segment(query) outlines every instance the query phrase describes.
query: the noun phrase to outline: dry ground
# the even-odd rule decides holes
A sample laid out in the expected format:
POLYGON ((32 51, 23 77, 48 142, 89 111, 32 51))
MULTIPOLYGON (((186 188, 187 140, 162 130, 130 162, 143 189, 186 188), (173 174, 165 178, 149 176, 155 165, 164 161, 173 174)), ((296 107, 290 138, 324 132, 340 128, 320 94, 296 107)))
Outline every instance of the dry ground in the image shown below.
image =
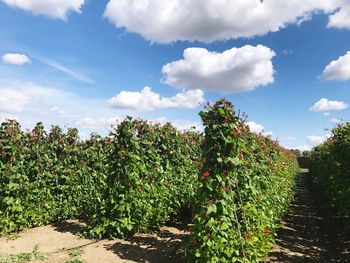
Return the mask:
MULTIPOLYGON (((92 263, 101 263, 142 262, 159 263, 166 262, 170 263, 183 262, 184 256, 180 249, 185 233, 181 225, 164 227, 151 234, 139 234, 131 238, 122 240, 121 239, 96 241, 80 238, 75 234, 85 226, 80 221, 67 221, 63 223, 34 228, 23 232, 14 241, 4 237, 0 239, 0 255, 17 254, 23 252, 30 253, 36 245, 39 251, 46 254, 46 261, 32 261, 30 262, 61 263, 77 263, 81 262, 92 263), (75 253, 79 256, 71 257, 75 253), (80 261, 73 261, 75 258, 80 261)), ((308 173, 302 173, 298 179, 295 198, 288 214, 284 220, 284 226, 278 233, 277 243, 265 263, 273 263, 277 262, 288 263, 343 263, 350 262, 350 236, 345 233, 345 229, 340 218, 335 217, 331 208, 326 206, 318 191, 310 183, 308 173)))
POLYGON ((80 238, 76 234, 83 226, 82 222, 74 221, 67 221, 63 223, 34 228, 21 233, 18 238, 12 240, 4 237, 0 239, 0 254, 7 255, 21 253, 31 253, 35 247, 47 257, 44 261, 35 260, 30 262, 61 263, 68 262, 73 257, 69 256, 70 252, 80 251, 81 255, 77 258, 86 263, 97 263, 146 262, 152 262, 156 263, 167 262, 181 262, 183 255, 178 251, 185 234, 180 226, 168 227, 163 227, 158 231, 151 234, 139 234, 131 238, 122 240, 121 239, 96 241, 80 238))
POLYGON ((291 205, 290 210, 284 221, 284 227, 279 231, 276 245, 266 262, 301 263, 343 263, 350 262, 350 235, 345 233, 345 228, 342 222, 341 218, 336 217, 331 207, 328 207, 319 192, 311 182, 309 173, 301 173, 298 178, 295 199, 291 205))

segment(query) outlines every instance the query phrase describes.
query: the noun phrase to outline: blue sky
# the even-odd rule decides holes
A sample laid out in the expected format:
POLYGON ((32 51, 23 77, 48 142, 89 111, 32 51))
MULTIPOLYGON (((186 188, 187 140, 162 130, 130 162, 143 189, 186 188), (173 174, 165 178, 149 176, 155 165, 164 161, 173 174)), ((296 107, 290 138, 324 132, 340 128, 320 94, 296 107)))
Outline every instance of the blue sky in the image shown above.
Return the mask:
POLYGON ((248 112, 251 130, 270 134, 285 146, 291 148, 308 149, 324 140, 328 132, 323 129, 332 128, 339 119, 350 120, 350 86, 350 37, 350 2, 343 0, 294 0, 283 3, 279 0, 214 1, 178 0, 113 0, 109 1, 83 0, 54 0, 49 3, 43 0, 0 0, 0 119, 17 118, 24 128, 31 128, 38 121, 43 121, 48 128, 52 124, 79 128, 85 137, 91 132, 106 133, 112 122, 130 115, 160 122, 171 121, 181 129, 200 124, 198 113, 207 100, 212 101, 225 97, 234 103, 237 109, 248 112))

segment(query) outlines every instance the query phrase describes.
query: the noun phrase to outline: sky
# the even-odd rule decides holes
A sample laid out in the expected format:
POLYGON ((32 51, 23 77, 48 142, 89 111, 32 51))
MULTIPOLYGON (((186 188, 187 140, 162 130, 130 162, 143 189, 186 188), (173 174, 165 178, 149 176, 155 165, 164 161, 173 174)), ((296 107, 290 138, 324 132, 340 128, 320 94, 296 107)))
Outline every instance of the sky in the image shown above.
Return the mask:
POLYGON ((24 128, 33 128, 36 122, 42 121, 48 129, 55 124, 65 127, 77 127, 85 138, 92 132, 107 134, 112 124, 123 119, 128 115, 162 123, 169 121, 181 130, 194 126, 201 131, 200 119, 198 113, 208 101, 214 102, 224 97, 234 103, 236 109, 248 114, 248 124, 252 131, 277 139, 284 147, 307 150, 324 141, 337 123, 350 120, 350 0, 340 0, 137 0, 0 0, 0 121, 7 119, 17 119, 24 128))

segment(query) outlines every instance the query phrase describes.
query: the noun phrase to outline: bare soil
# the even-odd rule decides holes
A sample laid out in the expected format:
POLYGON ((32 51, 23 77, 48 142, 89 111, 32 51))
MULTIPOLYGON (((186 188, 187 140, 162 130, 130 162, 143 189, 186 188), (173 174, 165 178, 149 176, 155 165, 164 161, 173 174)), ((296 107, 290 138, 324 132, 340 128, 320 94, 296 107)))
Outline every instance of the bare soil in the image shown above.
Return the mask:
POLYGON ((333 263, 331 262, 343 263, 350 262, 350 237, 345 228, 342 222, 342 218, 336 217, 332 207, 327 206, 319 191, 311 182, 309 173, 301 173, 298 178, 294 202, 291 205, 290 210, 284 220, 284 227, 279 231, 275 248, 271 251, 270 256, 266 262, 301 263, 333 263))
MULTIPOLYGON (((175 263, 184 261, 184 255, 181 249, 186 233, 183 226, 177 225, 164 227, 150 234, 138 234, 131 238, 125 239, 103 240, 97 241, 81 238, 76 235, 84 226, 82 222, 72 220, 61 223, 35 228, 22 232, 14 241, 4 237, 0 238, 0 255, 9 255, 23 252, 30 253, 36 245, 39 251, 45 253, 48 258, 44 261, 34 261, 32 262, 57 263, 64 263, 71 259, 69 253, 80 248, 82 254, 77 258, 87 263, 118 263, 125 262, 160 263, 164 262, 175 263)), ((336 216, 331 207, 327 207, 318 190, 311 184, 308 173, 301 173, 298 179, 294 202, 291 205, 290 210, 284 221, 284 226, 278 233, 277 242, 265 263, 273 263, 277 262, 290 263, 345 263, 350 262, 350 235, 346 233, 342 219, 336 216)))
POLYGON ((147 234, 138 234, 131 238, 127 239, 102 240, 98 241, 80 238, 75 234, 84 227, 84 223, 74 220, 70 220, 65 222, 57 224, 33 228, 23 232, 15 240, 11 240, 5 237, 0 238, 0 254, 5 255, 11 255, 24 252, 29 253, 33 251, 34 247, 38 246, 38 251, 42 252, 46 255, 47 259, 43 261, 34 261, 32 262, 55 263, 63 263, 70 259, 69 252, 74 250, 81 249, 83 253, 78 258, 84 262, 89 263, 97 263, 146 262, 158 263, 165 262, 182 262, 184 255, 179 252, 182 241, 186 234, 181 226, 173 226, 163 227, 158 231, 147 234))

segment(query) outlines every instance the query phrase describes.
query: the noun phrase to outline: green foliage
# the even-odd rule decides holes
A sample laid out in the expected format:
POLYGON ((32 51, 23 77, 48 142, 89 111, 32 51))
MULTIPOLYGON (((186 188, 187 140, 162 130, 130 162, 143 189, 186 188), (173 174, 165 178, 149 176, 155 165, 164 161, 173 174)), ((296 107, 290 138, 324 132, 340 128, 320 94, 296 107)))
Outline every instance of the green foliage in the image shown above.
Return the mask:
POLYGON ((128 118, 119 125, 110 135, 113 139, 107 181, 108 186, 103 193, 103 200, 95 218, 88 227, 85 235, 95 238, 108 237, 106 238, 122 237, 128 234, 149 229, 149 228, 162 225, 178 210, 192 201, 198 185, 196 181, 199 155, 199 135, 192 132, 181 133, 169 124, 163 125, 150 125, 147 121, 135 120, 128 118))
POLYGON ((79 259, 79 258, 83 253, 83 249, 79 248, 78 249, 74 249, 70 250, 68 254, 70 258, 63 263, 83 263, 85 262, 79 259))
POLYGON ((137 231, 145 230, 164 223, 182 207, 191 202, 197 187, 196 178, 200 139, 199 134, 192 132, 180 132, 170 125, 152 125, 144 121, 128 118, 105 138, 95 135, 86 141, 79 140, 77 129, 69 129, 65 133, 58 126, 53 126, 50 132, 46 133, 42 124, 38 123, 32 131, 22 131, 17 121, 8 121, 1 124, 0 133, 0 234, 12 233, 24 229, 70 218, 88 218, 93 220, 85 234, 95 238, 121 236, 137 231))
POLYGON ((76 129, 69 129, 65 134, 59 127, 53 126, 50 132, 46 133, 42 124, 38 123, 32 131, 23 132, 16 121, 2 122, 0 129, 0 234, 16 232, 29 227, 37 226, 69 218, 83 217, 93 214, 99 206, 102 191, 105 187, 105 167, 107 163, 106 156, 109 148, 106 140, 94 135, 90 140, 84 142, 80 141, 76 129))
MULTIPOLYGON (((340 124, 332 130, 332 136, 324 143, 314 148, 311 152, 311 163, 310 172, 314 178, 315 183, 318 185, 328 200, 344 218, 350 218, 350 123, 340 124)), ((350 220, 348 219, 348 223, 350 227, 350 220)))
MULTIPOLYGON (((154 125, 142 120, 133 120, 130 116, 112 130, 108 137, 93 135, 89 140, 81 141, 75 128, 64 132, 55 125, 48 134, 40 122, 32 131, 23 132, 16 121, 3 122, 0 127, 0 234, 16 232, 23 229, 69 218, 89 218, 89 223, 83 235, 94 238, 108 238, 121 237, 160 226, 181 211, 185 207, 193 207, 194 214, 191 237, 187 253, 190 262, 258 262, 265 257, 273 242, 273 235, 291 199, 297 170, 295 156, 267 138, 251 133, 244 120, 235 115, 231 103, 223 100, 199 113, 205 126, 205 139, 193 131, 181 132, 170 125, 154 125)), ((79 261, 76 255, 69 260, 79 261)))
POLYGON ((46 259, 46 255, 43 253, 39 252, 37 247, 35 247, 32 252, 28 253, 20 253, 7 256, 1 256, 0 254, 0 263, 25 263, 29 262, 33 260, 42 261, 46 259))
POLYGON ((203 166, 199 175, 200 186, 197 195, 195 207, 195 215, 192 226, 193 235, 188 250, 189 262, 259 262, 265 258, 273 242, 273 233, 279 227, 279 223, 291 200, 297 172, 297 167, 295 156, 289 153, 267 138, 251 133, 243 120, 236 116, 231 104, 224 100, 220 100, 212 107, 208 106, 200 115, 205 126, 205 137, 203 143, 203 166))

